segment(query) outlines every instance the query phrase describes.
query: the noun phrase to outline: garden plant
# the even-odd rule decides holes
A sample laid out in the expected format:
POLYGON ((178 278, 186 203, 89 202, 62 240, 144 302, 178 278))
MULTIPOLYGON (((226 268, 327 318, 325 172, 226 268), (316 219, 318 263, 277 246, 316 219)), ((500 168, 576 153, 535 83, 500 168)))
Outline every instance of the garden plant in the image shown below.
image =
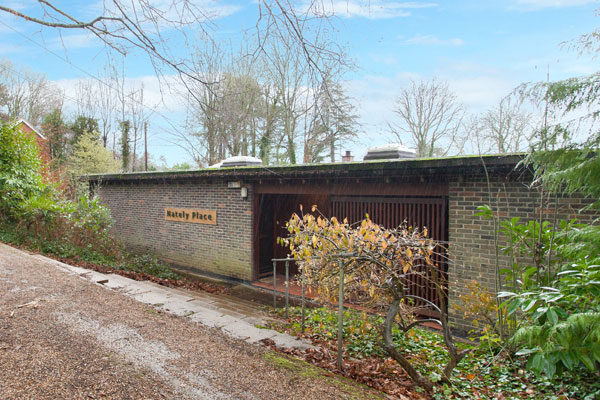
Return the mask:
MULTIPOLYGON (((421 374, 394 342, 392 332, 396 326, 406 333, 420 324, 428 322, 438 324, 441 328, 448 357, 447 362, 440 375, 442 381, 449 382, 452 372, 470 350, 461 350, 456 346, 448 321, 447 309, 445 305, 444 279, 435 262, 435 253, 440 251, 440 244, 428 237, 426 229, 422 231, 403 225, 394 229, 387 229, 371 221, 368 216, 358 225, 352 226, 347 221, 339 222, 335 217, 328 219, 322 216, 307 213, 300 216, 294 214, 287 224, 290 236, 280 241, 289 247, 292 255, 299 261, 303 276, 307 284, 317 287, 322 297, 331 299, 337 292, 337 288, 342 284, 347 298, 372 308, 385 310, 386 317, 381 325, 382 346, 393 359, 399 363, 413 381, 430 392, 435 385, 430 378, 421 374), (434 285, 441 306, 428 299, 411 293, 408 289, 412 278, 417 275, 434 285), (419 302, 437 313, 439 318, 415 319, 402 309, 410 306, 419 302)), ((313 205, 312 212, 318 212, 317 207, 313 205)))

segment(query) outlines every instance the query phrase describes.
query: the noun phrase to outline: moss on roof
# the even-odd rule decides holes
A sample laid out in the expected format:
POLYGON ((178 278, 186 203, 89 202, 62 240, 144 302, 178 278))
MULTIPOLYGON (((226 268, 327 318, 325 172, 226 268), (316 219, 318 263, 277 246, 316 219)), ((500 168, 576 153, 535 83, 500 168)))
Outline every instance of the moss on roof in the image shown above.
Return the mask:
POLYGON ((302 165, 268 166, 244 166, 217 168, 207 168, 191 170, 140 172, 135 172, 111 174, 98 174, 82 176, 82 179, 88 181, 152 180, 223 177, 233 178, 238 177, 262 179, 260 178, 284 178, 296 175, 305 175, 310 176, 335 174, 341 172, 347 173, 354 172, 358 173, 362 172, 367 173, 374 170, 387 170, 392 171, 397 170, 442 169, 481 168, 484 162, 487 167, 502 166, 515 166, 523 157, 524 153, 512 153, 500 155, 491 155, 457 156, 434 158, 422 158, 391 160, 376 160, 339 163, 306 164, 302 165))

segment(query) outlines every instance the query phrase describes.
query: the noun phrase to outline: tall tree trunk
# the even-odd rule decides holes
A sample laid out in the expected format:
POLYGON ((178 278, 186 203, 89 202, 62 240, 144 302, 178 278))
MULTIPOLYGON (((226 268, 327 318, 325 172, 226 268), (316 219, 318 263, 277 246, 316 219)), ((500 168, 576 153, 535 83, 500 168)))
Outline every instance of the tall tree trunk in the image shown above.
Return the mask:
POLYGON ((290 164, 294 165, 296 162, 295 144, 293 139, 294 138, 289 135, 288 136, 288 145, 287 143, 288 151, 288 156, 290 164))
POLYGON ((334 163, 335 161, 335 140, 336 139, 332 138, 330 144, 330 159, 331 163, 334 163))
POLYGON ((133 150, 133 156, 132 160, 131 167, 132 172, 135 172, 136 168, 136 163, 137 157, 136 153, 137 147, 137 139, 138 131, 137 133, 138 128, 136 127, 134 130, 133 150))
POLYGON ((270 131, 267 130, 261 138, 260 140, 259 147, 259 157, 263 162, 263 164, 268 165, 270 160, 270 156, 269 151, 271 147, 270 131))

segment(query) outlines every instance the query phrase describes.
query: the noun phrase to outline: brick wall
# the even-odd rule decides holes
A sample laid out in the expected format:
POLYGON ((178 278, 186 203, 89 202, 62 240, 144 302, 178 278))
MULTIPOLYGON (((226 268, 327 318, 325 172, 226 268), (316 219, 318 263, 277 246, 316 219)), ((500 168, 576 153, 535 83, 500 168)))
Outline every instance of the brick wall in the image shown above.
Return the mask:
MULTIPOLYGON (((502 217, 521 217, 521 221, 534 220, 539 213, 539 193, 528 189, 527 183, 514 177, 491 177, 490 188, 484 176, 451 177, 449 184, 449 237, 451 262, 449 266, 449 297, 450 319, 457 329, 467 331, 472 328, 470 321, 464 321, 454 307, 459 301, 458 296, 467 291, 466 284, 473 280, 478 282, 492 294, 495 289, 495 265, 494 222, 475 215, 478 205, 488 204, 502 217)), ((558 220, 575 218, 581 221, 589 222, 597 215, 590 211, 579 213, 580 209, 590 203, 581 196, 571 196, 563 198, 552 198, 548 206, 544 211, 547 215, 546 219, 552 220, 555 209, 558 220)), ((500 268, 510 267, 510 260, 500 252, 499 261, 500 268)), ((500 237, 501 245, 506 242, 500 237)))
MULTIPOLYGON (((170 262, 196 271, 248 280, 252 279, 253 188, 248 186, 248 200, 241 199, 239 189, 228 189, 226 182, 198 183, 178 183, 167 179, 158 183, 134 183, 130 184, 112 183, 100 187, 99 191, 102 201, 108 206, 115 221, 114 232, 119 239, 131 248, 138 251, 149 251, 170 262), (212 209, 217 211, 217 226, 164 220, 164 207, 183 208, 212 209)), ((477 175, 448 177, 448 238, 450 243, 449 286, 450 319, 456 329, 466 331, 472 328, 470 321, 465 321, 455 308, 459 301, 459 295, 466 292, 467 283, 475 280, 491 293, 495 290, 495 255, 493 222, 475 215, 478 205, 489 204, 503 217, 519 216, 524 221, 533 219, 539 211, 539 193, 528 190, 526 178, 524 182, 513 175, 509 177, 492 175, 489 189, 485 176, 477 175)), ((577 219, 588 222, 598 215, 591 212, 578 213, 587 201, 578 195, 553 200, 545 211, 549 216, 556 209, 558 219, 577 219)), ((510 266, 509 260, 500 253, 500 268, 510 266)))
POLYGON ((103 203, 108 206, 115 221, 113 231, 119 240, 135 251, 151 252, 166 261, 195 271, 248 280, 252 280, 252 189, 248 187, 248 199, 243 199, 240 195, 240 189, 229 189, 226 182, 214 183, 190 183, 160 182, 162 183, 108 184, 99 188, 99 194, 103 203), (217 210, 217 225, 209 225, 165 220, 165 207, 217 210))

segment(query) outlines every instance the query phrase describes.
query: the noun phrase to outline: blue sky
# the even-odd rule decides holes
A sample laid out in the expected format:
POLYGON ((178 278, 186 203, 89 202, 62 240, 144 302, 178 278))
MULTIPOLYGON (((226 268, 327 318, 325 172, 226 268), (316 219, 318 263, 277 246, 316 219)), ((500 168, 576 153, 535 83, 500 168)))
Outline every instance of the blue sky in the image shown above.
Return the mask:
MULTIPOLYGON (((386 122, 394 120, 393 108, 395 96, 408 80, 435 77, 446 80, 471 113, 480 113, 493 105, 520 83, 544 80, 548 69, 552 80, 587 74, 597 71, 597 60, 561 48, 560 44, 598 27, 600 21, 595 14, 599 2, 582 0, 430 1, 324 1, 329 10, 337 13, 333 23, 336 38, 357 64, 357 69, 345 75, 345 86, 357 105, 363 128, 360 141, 347 147, 360 157, 368 146, 391 141, 386 122)), ((96 74, 104 63, 106 51, 97 42, 81 32, 63 32, 62 41, 55 30, 41 30, 39 26, 0 13, 0 57, 42 73, 69 91, 76 79, 87 77, 81 70, 96 74), (56 56, 69 59, 70 65, 56 56)), ((242 29, 251 27, 256 23, 257 7, 256 1, 201 1, 219 16, 210 27, 215 36, 234 43, 240 39, 242 29)), ((126 59, 126 75, 132 80, 144 80, 150 93, 149 98, 155 108, 168 115, 172 123, 178 123, 182 117, 180 104, 166 94, 166 104, 160 104, 159 88, 154 82, 152 68, 143 56, 133 54, 126 59)), ((185 152, 173 144, 167 133, 168 125, 158 117, 151 125, 150 152, 156 156, 163 155, 170 164, 187 160, 185 152)), ((96 2, 56 2, 83 19, 94 14, 96 2)), ((13 0, 2 2, 26 12, 35 12, 37 5, 31 0, 13 0)), ((186 46, 174 42, 177 51, 187 52, 186 46)))

